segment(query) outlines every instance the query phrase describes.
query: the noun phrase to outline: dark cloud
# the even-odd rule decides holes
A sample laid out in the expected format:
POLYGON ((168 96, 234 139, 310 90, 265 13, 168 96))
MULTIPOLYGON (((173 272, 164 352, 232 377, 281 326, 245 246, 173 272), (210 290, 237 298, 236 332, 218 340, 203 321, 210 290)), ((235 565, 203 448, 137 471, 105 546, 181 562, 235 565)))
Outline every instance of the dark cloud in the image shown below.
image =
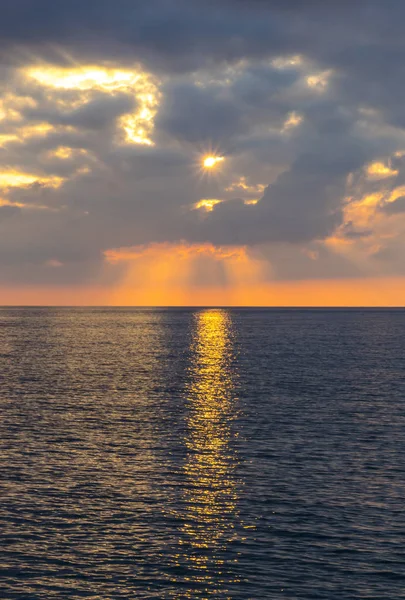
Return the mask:
POLYGON ((31 121, 45 121, 53 125, 63 125, 72 126, 78 128, 94 130, 103 129, 114 124, 117 118, 122 115, 134 111, 136 103, 133 97, 122 93, 113 95, 99 92, 93 93, 91 100, 72 110, 64 110, 46 106, 39 109, 28 109, 22 112, 23 117, 31 121))
MULTIPOLYGON (((263 2, 188 0, 97 0, 58 2, 51 0, 6 0, 0 27, 0 38, 5 53, 18 45, 35 48, 56 58, 58 54, 52 50, 53 44, 88 57, 119 58, 123 60, 143 59, 151 64, 173 70, 193 69, 219 61, 224 61, 268 56, 275 53, 302 52, 330 63, 347 64, 354 53, 361 57, 384 43, 390 47, 402 37, 401 24, 404 13, 403 4, 397 0, 370 0, 366 2, 337 2, 268 0, 263 2)), ((60 53, 59 60, 64 60, 60 53)))
POLYGON ((232 97, 221 97, 221 90, 213 86, 207 89, 203 89, 193 84, 182 83, 175 85, 170 85, 165 90, 163 105, 160 110, 156 126, 175 138, 195 143, 226 139, 244 130, 243 121, 243 114, 232 100, 232 97))

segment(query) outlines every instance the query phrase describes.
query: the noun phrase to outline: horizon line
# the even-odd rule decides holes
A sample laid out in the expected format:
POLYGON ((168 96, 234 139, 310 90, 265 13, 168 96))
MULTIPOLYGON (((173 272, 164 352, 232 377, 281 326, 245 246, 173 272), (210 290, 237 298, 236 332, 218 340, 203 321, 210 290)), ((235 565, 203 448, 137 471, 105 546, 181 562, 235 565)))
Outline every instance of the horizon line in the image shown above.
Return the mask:
POLYGON ((91 308, 104 309, 194 309, 255 309, 282 310, 322 310, 369 309, 383 309, 387 310, 392 309, 401 310, 405 310, 405 305, 334 305, 336 306, 328 305, 106 305, 87 305, 73 304, 69 305, 55 304, 10 304, 4 305, 0 304, 0 309, 21 308, 80 308, 87 309, 91 308))

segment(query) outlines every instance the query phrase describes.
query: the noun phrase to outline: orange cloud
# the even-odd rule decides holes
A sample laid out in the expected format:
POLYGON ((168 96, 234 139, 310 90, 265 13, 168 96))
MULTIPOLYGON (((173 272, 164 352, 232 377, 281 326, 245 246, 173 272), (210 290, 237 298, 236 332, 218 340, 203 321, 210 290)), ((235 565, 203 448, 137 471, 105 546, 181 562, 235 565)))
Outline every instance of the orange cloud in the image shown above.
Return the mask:
POLYGON ((246 249, 244 246, 230 246, 218 247, 208 243, 199 245, 183 242, 179 244, 173 244, 165 243, 127 247, 107 250, 104 254, 108 262, 113 263, 136 260, 142 258, 167 256, 168 252, 173 258, 186 259, 204 256, 220 260, 226 259, 243 260, 248 260, 246 249))

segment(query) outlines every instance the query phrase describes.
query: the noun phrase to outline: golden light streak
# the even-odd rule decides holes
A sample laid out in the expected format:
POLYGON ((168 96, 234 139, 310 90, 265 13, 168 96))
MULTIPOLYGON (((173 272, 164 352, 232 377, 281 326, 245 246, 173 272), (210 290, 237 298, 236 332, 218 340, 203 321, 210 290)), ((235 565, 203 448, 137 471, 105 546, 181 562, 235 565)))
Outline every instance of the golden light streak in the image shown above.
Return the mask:
POLYGON ((398 171, 392 169, 381 162, 377 162, 370 164, 367 168, 367 174, 370 179, 376 180, 389 178, 398 175, 398 171))
POLYGON ((45 135, 55 130, 66 131, 72 130, 72 128, 63 126, 56 128, 46 122, 36 123, 38 124, 32 125, 24 126, 18 129, 18 135, 23 138, 37 136, 45 135))
POLYGON ((26 71, 26 75, 35 80, 44 86, 68 90, 69 89, 85 90, 97 88, 108 89, 113 89, 118 85, 122 86, 125 82, 129 82, 131 78, 130 73, 104 69, 97 67, 90 67, 68 68, 47 66, 30 68, 26 71))
POLYGON ((393 202, 394 201, 398 198, 405 195, 405 186, 399 186, 393 190, 388 199, 389 202, 393 202))
POLYGON ((202 209, 208 212, 212 211, 215 205, 219 204, 223 201, 222 200, 216 199, 201 199, 201 200, 193 205, 194 210, 195 209, 202 209))
MULTIPOLYGON (((139 67, 133 70, 126 70, 95 66, 90 65, 72 68, 53 67, 45 65, 41 67, 30 68, 25 71, 26 76, 51 89, 74 90, 81 92, 87 92, 93 90, 101 90, 113 93, 119 91, 133 94, 137 103, 137 108, 133 113, 124 115, 119 119, 119 125, 125 133, 127 142, 146 145, 154 145, 151 137, 154 127, 154 120, 160 99, 158 81, 139 67)), ((82 102, 86 103, 86 97, 82 102)))
MULTIPOLYGON (((203 586, 208 595, 225 593, 230 582, 234 583, 238 581, 228 572, 227 565, 222 557, 230 543, 235 539, 238 520, 238 481, 235 471, 237 457, 232 447, 232 436, 231 423, 236 415, 234 383, 235 374, 231 364, 232 354, 232 325, 229 313, 223 310, 205 310, 195 315, 195 330, 191 348, 193 358, 190 372, 191 380, 188 391, 188 414, 185 444, 187 451, 184 473, 189 483, 183 491, 186 518, 182 515, 183 524, 180 551, 174 558, 176 564, 188 563, 190 572, 186 580, 203 586)), ((194 598, 193 590, 184 589, 183 598, 194 598)))
POLYGON ((0 172, 0 188, 19 187, 28 187, 36 182, 46 186, 57 188, 62 184, 63 180, 62 178, 55 176, 44 177, 12 170, 10 171, 6 171, 0 172))
POLYGON ((49 132, 66 132, 73 131, 73 128, 69 126, 59 126, 55 127, 47 123, 43 122, 32 125, 24 125, 14 124, 13 130, 14 131, 6 134, 0 134, 0 146, 6 146, 7 144, 17 142, 22 143, 29 138, 46 136, 49 132))
POLYGON ((0 146, 3 147, 8 143, 19 139, 17 135, 15 134, 0 134, 0 146))
POLYGON ((36 204, 32 204, 15 201, 11 201, 4 198, 0 198, 0 206, 7 206, 19 208, 29 210, 42 210, 57 211, 58 209, 44 205, 36 204))

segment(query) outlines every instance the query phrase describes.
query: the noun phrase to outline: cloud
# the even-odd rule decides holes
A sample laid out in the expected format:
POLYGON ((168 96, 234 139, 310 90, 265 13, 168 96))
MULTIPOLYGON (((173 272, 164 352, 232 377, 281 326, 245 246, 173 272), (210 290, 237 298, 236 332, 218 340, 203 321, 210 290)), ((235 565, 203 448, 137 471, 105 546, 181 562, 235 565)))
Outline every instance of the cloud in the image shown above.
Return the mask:
POLYGON ((103 129, 116 123, 117 118, 123 115, 134 111, 135 107, 135 101, 133 97, 125 94, 116 94, 113 96, 110 94, 98 92, 94 94, 92 99, 81 106, 72 110, 52 109, 47 108, 28 109, 22 112, 22 116, 31 121, 46 122, 52 125, 70 126, 75 128, 95 130, 103 129))
POLYGON ((400 196, 395 200, 386 204, 382 207, 382 209, 385 213, 389 215, 393 215, 403 213, 405 213, 405 196, 400 196))
MULTIPOLYGON (((122 264, 107 262, 111 249, 168 244, 168 252, 182 242, 191 247, 242 247, 261 254, 267 262, 269 278, 348 277, 400 272, 405 207, 401 188, 405 183, 405 116, 401 70, 405 55, 402 40, 403 6, 393 0, 369 3, 223 0, 201 2, 152 0, 148 3, 127 0, 56 3, 50 0, 17 0, 9 3, 0 23, 0 53, 2 57, 0 97, 0 281, 66 282, 103 278, 113 281, 122 274, 122 264), (202 166, 204 156, 216 151, 225 159, 208 173, 202 166)), ((200 264, 198 279, 207 280, 200 264)))
POLYGON ((225 94, 221 94, 221 89, 216 86, 205 89, 191 83, 182 83, 175 85, 168 85, 164 92, 164 99, 158 115, 157 127, 172 137, 189 142, 206 144, 213 140, 223 140, 243 131, 243 114, 235 103, 225 94))

